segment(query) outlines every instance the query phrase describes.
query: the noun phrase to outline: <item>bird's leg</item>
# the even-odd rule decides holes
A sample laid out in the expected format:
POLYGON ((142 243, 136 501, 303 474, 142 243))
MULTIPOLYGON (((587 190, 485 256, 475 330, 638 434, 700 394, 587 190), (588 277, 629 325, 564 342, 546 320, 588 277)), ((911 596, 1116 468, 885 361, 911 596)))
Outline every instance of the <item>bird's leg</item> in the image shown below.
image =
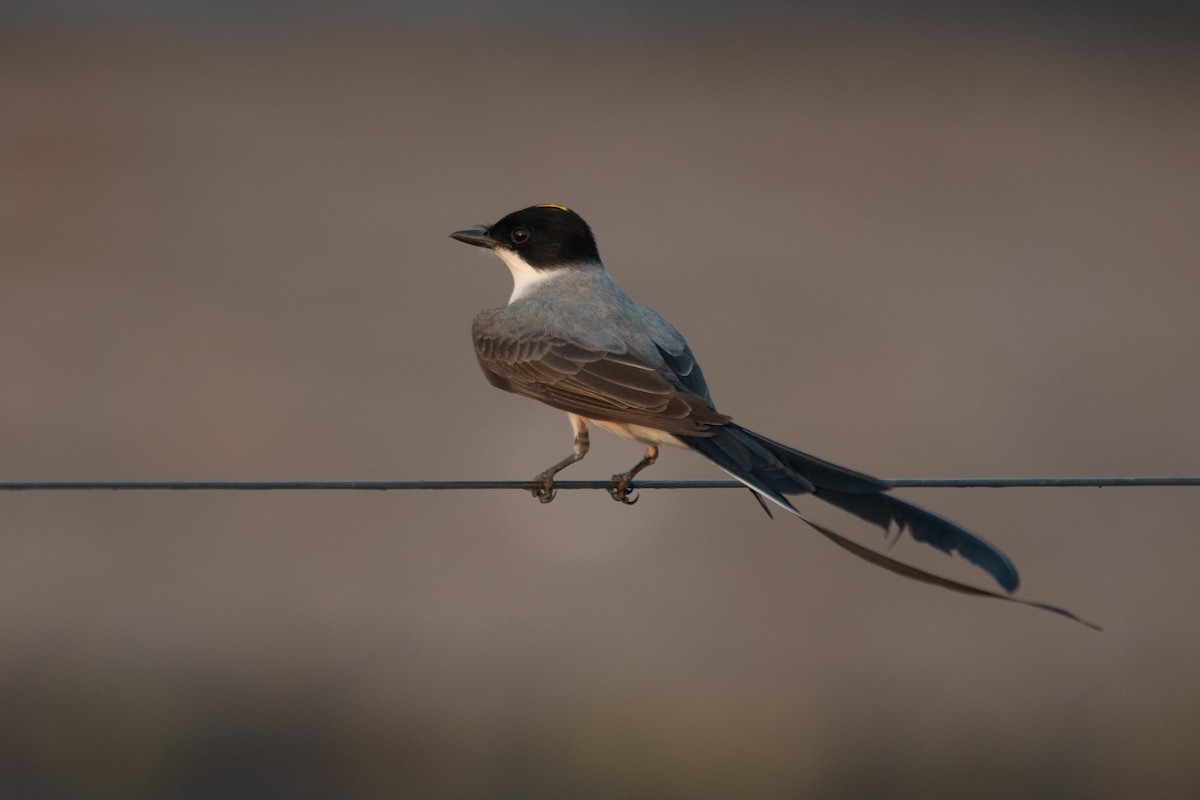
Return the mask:
POLYGON ((628 505, 632 505, 637 502, 639 495, 635 495, 630 499, 629 494, 629 485, 635 476, 644 469, 656 462, 659 452, 657 446, 647 445, 645 457, 629 471, 612 476, 613 484, 608 490, 613 499, 628 505))
POLYGON ((568 414, 571 425, 574 431, 573 453, 534 478, 540 485, 532 490, 532 495, 542 503, 550 503, 556 495, 554 487, 554 476, 560 471, 570 465, 582 460, 589 450, 589 436, 586 418, 573 414, 568 414))

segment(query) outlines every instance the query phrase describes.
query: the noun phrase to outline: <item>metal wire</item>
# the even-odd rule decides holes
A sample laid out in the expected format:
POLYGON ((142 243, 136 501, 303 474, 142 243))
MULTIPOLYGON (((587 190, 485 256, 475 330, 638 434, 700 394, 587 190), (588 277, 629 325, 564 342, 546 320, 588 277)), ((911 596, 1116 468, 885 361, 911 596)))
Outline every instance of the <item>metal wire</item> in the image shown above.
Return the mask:
MULTIPOLYGON (((391 481, 215 481, 0 481, 0 491, 325 491, 480 490, 511 489, 532 490, 540 485, 535 481, 501 480, 438 481, 434 480, 391 481)), ((1186 476, 1048 477, 1004 478, 897 478, 886 481, 894 488, 1076 488, 1200 486, 1200 475, 1186 476)), ((723 489, 744 488, 743 484, 730 480, 641 480, 630 483, 631 490, 668 489, 723 489)), ((555 481, 555 488, 561 490, 608 490, 613 484, 607 480, 555 481)))

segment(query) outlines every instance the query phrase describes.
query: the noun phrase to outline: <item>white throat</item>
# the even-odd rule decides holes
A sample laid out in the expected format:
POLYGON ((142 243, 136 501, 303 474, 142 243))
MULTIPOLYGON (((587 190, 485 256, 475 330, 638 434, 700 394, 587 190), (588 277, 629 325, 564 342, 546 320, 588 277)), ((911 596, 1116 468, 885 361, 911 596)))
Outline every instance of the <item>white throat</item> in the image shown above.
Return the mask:
POLYGON ((524 261, 518 254, 511 250, 503 248, 496 248, 492 251, 504 262, 511 272, 514 283, 514 288, 509 300, 509 304, 527 295, 537 287, 559 275, 561 271, 556 269, 548 270, 537 270, 524 261))

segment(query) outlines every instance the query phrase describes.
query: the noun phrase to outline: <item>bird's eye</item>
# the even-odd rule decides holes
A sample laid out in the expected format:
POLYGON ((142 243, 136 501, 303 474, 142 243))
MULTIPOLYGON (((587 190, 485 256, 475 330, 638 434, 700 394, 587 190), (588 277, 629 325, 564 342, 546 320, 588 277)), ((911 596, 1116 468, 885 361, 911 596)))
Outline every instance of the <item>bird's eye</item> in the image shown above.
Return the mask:
POLYGON ((519 227, 514 229, 510 235, 511 241, 516 245, 521 245, 528 241, 530 237, 530 232, 525 228, 519 227))

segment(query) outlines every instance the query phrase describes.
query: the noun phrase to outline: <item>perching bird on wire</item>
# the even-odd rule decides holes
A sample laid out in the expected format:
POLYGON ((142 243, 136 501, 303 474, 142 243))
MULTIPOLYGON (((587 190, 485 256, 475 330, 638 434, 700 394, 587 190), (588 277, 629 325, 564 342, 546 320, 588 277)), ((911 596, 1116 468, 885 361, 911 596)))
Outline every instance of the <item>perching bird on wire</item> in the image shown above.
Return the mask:
POLYGON ((632 504, 628 486, 636 475, 657 460, 660 444, 697 451, 753 491, 770 514, 764 499, 788 511, 846 550, 874 564, 910 578, 962 592, 1033 605, 1090 625, 1066 610, 944 579, 873 551, 802 516, 786 497, 809 494, 887 530, 908 531, 912 538, 948 553, 956 552, 991 575, 1010 594, 1018 585, 1017 571, 1007 557, 990 543, 947 519, 891 495, 887 482, 824 461, 745 429, 717 411, 700 368, 683 336, 655 311, 629 298, 615 283, 601 262, 592 232, 582 217, 562 205, 546 204, 510 213, 494 225, 451 233, 454 239, 490 250, 510 268, 515 286, 507 305, 478 313, 473 324, 474 349, 488 382, 501 389, 532 398, 567 412, 574 434, 573 452, 538 475, 534 496, 544 504, 555 498, 554 475, 585 456, 589 447, 588 423, 645 445, 645 456, 627 472, 614 475, 610 494, 621 503, 632 504))

